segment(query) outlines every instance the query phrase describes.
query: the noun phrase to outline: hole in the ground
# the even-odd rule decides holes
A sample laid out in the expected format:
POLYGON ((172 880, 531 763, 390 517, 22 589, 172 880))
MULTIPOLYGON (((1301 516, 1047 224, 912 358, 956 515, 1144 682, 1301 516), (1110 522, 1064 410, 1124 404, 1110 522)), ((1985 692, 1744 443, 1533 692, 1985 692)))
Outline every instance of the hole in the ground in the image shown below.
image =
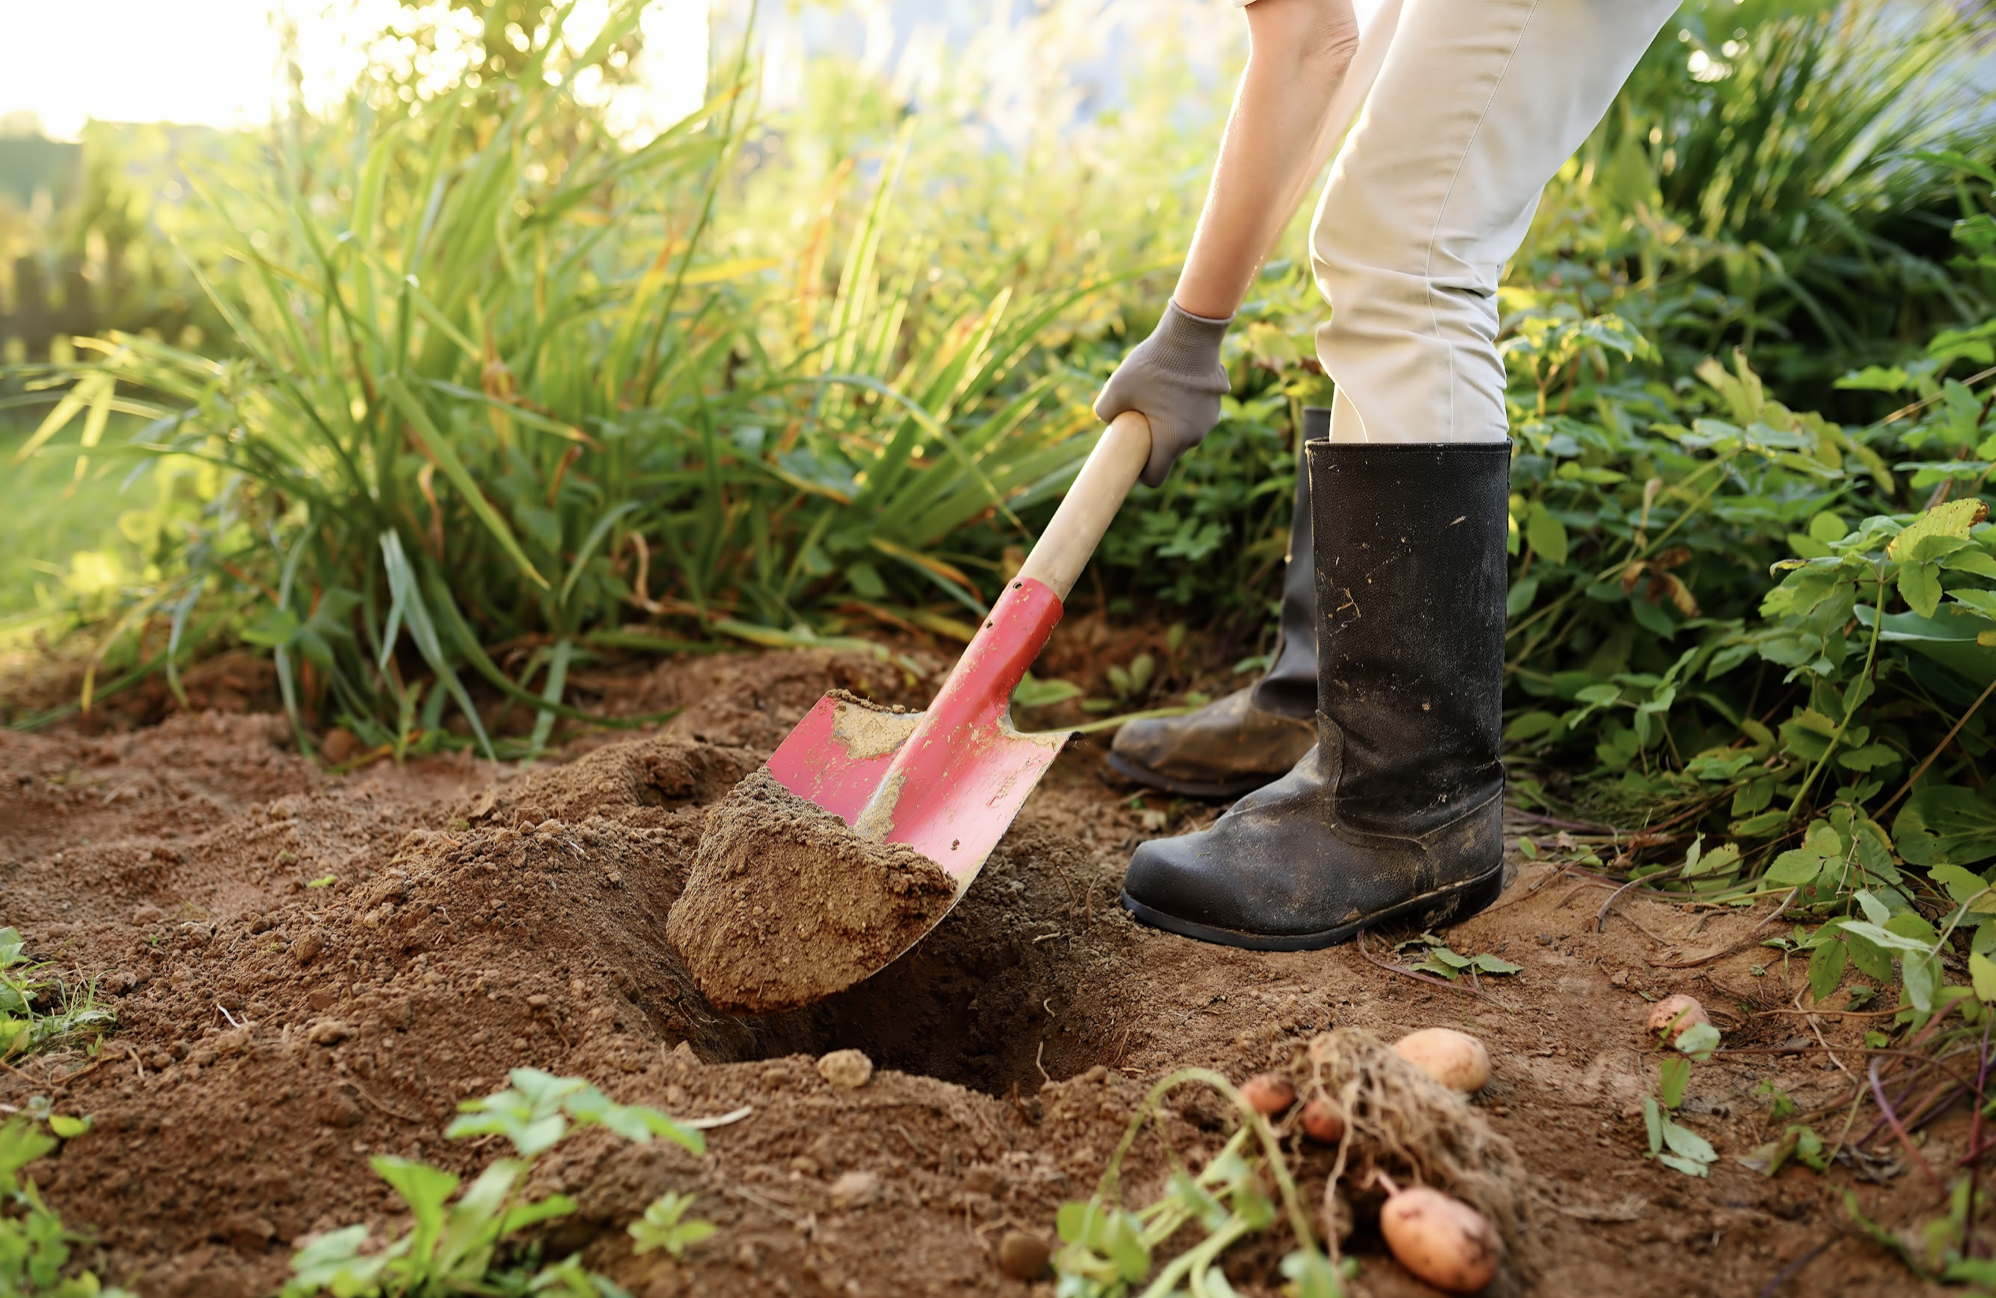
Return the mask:
POLYGON ((998 848, 970 890, 941 925, 910 952, 863 984, 811 1007, 752 1020, 700 1014, 687 1035, 701 1056, 719 1063, 857 1047, 881 1066, 949 1081, 992 1094, 1006 1094, 1016 1084, 1028 1095, 1045 1080, 1069 1077, 1099 1063, 1113 1065, 1128 1042, 1127 1010, 1113 1004, 1136 976, 1127 922, 1114 906, 1114 890, 1079 845, 1042 827, 1018 826, 998 848))

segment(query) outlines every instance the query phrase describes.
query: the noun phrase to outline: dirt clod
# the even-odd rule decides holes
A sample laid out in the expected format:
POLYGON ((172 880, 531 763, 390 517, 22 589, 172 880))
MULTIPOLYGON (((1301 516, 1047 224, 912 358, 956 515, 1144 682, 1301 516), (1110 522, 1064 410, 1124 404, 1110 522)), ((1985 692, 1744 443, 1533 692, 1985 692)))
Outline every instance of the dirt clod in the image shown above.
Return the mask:
POLYGON ((873 1075, 873 1064, 867 1055, 857 1049, 845 1049, 828 1053, 817 1061, 817 1071, 825 1081, 836 1087, 855 1090, 866 1085, 873 1075))
POLYGON ((1050 1261, 1050 1250, 1042 1237, 1014 1229, 1007 1232, 1001 1241, 998 1254, 1000 1269, 1007 1275, 1018 1280, 1033 1280, 1045 1273, 1050 1261))
POLYGON ((335 1045, 349 1038, 354 1034, 350 1025, 338 1019, 322 1019, 312 1026, 309 1033, 310 1040, 315 1044, 326 1046, 335 1045))
POLYGON ((836 816, 791 793, 764 768, 749 775, 711 815, 683 894, 670 913, 666 933, 700 989, 718 1009, 757 1014, 802 1006, 853 986, 903 952, 948 909, 956 894, 955 883, 937 864, 906 846, 864 840, 836 816))
POLYGON ((843 1210, 850 1210, 872 1204, 879 1196, 881 1187, 879 1177, 870 1171, 856 1170, 841 1174, 829 1189, 830 1197, 834 1206, 843 1210))

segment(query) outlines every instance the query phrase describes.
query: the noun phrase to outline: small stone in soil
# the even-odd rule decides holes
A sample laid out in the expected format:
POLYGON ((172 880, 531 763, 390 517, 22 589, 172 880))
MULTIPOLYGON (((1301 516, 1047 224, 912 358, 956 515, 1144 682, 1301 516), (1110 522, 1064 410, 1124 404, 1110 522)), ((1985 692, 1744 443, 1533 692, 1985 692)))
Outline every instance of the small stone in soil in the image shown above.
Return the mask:
POLYGON ((878 1178, 874 1173, 862 1170, 854 1170, 842 1174, 830 1187, 830 1197, 835 1207, 846 1210, 871 1204, 878 1196, 880 1187, 878 1178))
POLYGON ((857 1089, 866 1085, 873 1074, 873 1064, 868 1056, 856 1049, 846 1049, 828 1053, 817 1061, 817 1069, 822 1078, 833 1086, 845 1089, 857 1089))
POLYGON ((1042 1238, 1022 1231, 1013 1230, 1007 1232, 1000 1243, 998 1255, 1000 1268, 1007 1276, 1021 1280, 1034 1280, 1046 1271, 1050 1258, 1049 1247, 1042 1238))

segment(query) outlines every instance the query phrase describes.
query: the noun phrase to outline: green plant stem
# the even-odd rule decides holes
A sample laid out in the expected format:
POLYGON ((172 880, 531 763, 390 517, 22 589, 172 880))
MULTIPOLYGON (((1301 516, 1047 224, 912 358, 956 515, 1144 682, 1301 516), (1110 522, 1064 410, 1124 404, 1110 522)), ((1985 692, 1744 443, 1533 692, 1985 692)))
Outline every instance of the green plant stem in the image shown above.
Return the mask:
POLYGON ((1165 1095, 1187 1082, 1201 1082, 1220 1092, 1242 1115, 1244 1126, 1251 1128, 1261 1144, 1279 1188, 1300 1248, 1315 1249, 1314 1235, 1278 1142, 1266 1118, 1252 1107, 1225 1076, 1211 1069, 1192 1067, 1175 1071, 1156 1082, 1130 1121, 1098 1184, 1097 1196, 1105 1200, 1115 1199, 1120 1167, 1145 1122, 1153 1115, 1165 1095))
POLYGON ((1175 1292, 1181 1278, 1208 1269, 1225 1249, 1250 1232, 1249 1224, 1235 1214, 1197 1245, 1174 1258, 1142 1292, 1141 1298, 1162 1298, 1175 1292))
POLYGON ((1788 810, 1788 819, 1793 820, 1818 776, 1835 752, 1857 710, 1867 695, 1865 687, 1869 686, 1883 623, 1885 598, 1885 581, 1884 568, 1881 564, 1878 569, 1877 607, 1864 665, 1858 677, 1851 685, 1844 715, 1822 754, 1798 788, 1788 810))

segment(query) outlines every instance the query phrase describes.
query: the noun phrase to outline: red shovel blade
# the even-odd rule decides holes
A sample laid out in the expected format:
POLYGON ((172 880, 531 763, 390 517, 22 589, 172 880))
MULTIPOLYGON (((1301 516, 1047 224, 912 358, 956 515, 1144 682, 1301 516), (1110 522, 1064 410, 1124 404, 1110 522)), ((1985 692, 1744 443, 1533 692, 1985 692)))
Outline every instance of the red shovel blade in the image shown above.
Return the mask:
POLYGON ((1052 589, 1030 578, 1009 585, 926 712, 896 712, 846 696, 826 694, 770 758, 767 768, 789 791, 839 816, 864 837, 906 845, 937 862, 956 881, 959 899, 1067 739, 1067 733, 1023 734, 1011 727, 1008 711, 1011 694, 1046 643, 1063 610, 1052 589))

